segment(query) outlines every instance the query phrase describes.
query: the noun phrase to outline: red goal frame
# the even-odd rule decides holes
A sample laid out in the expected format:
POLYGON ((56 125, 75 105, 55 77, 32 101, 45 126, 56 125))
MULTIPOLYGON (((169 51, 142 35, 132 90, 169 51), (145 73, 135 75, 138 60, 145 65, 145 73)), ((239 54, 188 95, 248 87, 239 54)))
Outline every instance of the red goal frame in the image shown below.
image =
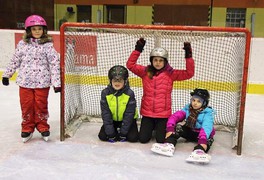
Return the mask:
POLYGON ((243 130, 244 124, 244 119, 247 88, 248 74, 249 56, 250 52, 251 34, 248 29, 244 28, 213 27, 193 26, 170 26, 148 25, 144 25, 110 24, 106 24, 84 23, 75 23, 65 22, 60 28, 60 37, 61 71, 61 84, 62 88, 61 97, 60 128, 60 140, 63 141, 65 140, 65 130, 64 119, 65 115, 64 108, 64 88, 65 76, 64 78, 65 70, 65 37, 64 30, 68 27, 81 27, 104 28, 117 28, 136 29, 134 28, 141 29, 164 30, 200 31, 205 31, 228 32, 242 32, 246 34, 246 40, 244 60, 243 75, 241 91, 240 105, 240 113, 238 129, 238 136, 236 149, 237 151, 237 155, 241 155, 242 151, 243 130))

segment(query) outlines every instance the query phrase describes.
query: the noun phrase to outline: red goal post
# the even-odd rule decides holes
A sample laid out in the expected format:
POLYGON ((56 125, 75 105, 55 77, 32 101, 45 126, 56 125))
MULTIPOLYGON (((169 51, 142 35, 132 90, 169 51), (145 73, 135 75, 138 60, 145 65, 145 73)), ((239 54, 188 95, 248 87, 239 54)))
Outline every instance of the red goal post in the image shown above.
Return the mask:
MULTIPOLYGON (((134 49, 136 40, 141 37, 145 38, 147 43, 138 61, 139 64, 148 65, 149 61, 149 53, 154 47, 161 46, 168 50, 169 54, 168 60, 171 66, 177 69, 185 69, 184 51, 182 50, 183 42, 190 41, 193 49, 193 57, 195 61, 195 75, 191 80, 175 82, 172 95, 172 108, 173 112, 183 107, 189 100, 189 95, 190 91, 197 87, 208 89, 211 96, 209 105, 213 107, 216 111, 215 125, 217 129, 228 131, 234 134, 233 147, 237 150, 237 154, 241 156, 243 133, 246 93, 250 47, 251 35, 247 29, 243 28, 195 27, 197 26, 172 26, 138 25, 104 24, 82 23, 64 23, 60 29, 61 80, 62 81, 61 104, 61 126, 60 139, 63 141, 67 137, 71 137, 83 121, 92 121, 93 118, 100 118, 100 95, 101 91, 108 83, 107 72, 110 67, 117 64, 125 65, 130 54, 134 49)), ((134 90, 137 100, 137 106, 140 107, 142 92, 142 87, 141 80, 129 71, 129 79, 131 88, 134 90)))

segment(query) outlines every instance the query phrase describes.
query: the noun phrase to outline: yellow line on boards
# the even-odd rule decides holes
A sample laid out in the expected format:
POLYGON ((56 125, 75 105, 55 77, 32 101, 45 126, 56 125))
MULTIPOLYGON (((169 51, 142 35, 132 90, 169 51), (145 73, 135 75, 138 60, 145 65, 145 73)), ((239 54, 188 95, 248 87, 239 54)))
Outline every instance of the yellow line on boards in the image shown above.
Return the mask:
MULTIPOLYGON (((222 82, 200 81, 188 80, 186 81, 178 81, 174 82, 174 86, 173 87, 174 89, 191 90, 197 87, 209 89, 207 90, 211 91, 234 91, 240 86, 236 83, 226 82, 222 82)), ((107 76, 99 76, 93 75, 95 76, 87 75, 80 75, 67 74, 65 77, 66 84, 75 84, 90 85, 94 84, 101 85, 106 85, 110 82, 109 81, 107 76)), ((264 95, 264 84, 248 84, 247 87, 247 93, 252 94, 259 94, 264 95)), ((131 77, 129 78, 130 86, 135 87, 142 87, 142 83, 140 78, 136 77, 131 77)), ((10 80, 13 81, 17 78, 17 73, 15 73, 10 80)), ((0 77, 2 77, 3 71, 0 71, 0 77)))
MULTIPOLYGON (((186 80, 188 81, 175 81, 173 87, 174 89, 191 90, 198 87, 207 89, 210 91, 236 91, 237 88, 238 90, 239 83, 221 82, 200 81, 186 80)), ((81 75, 72 75, 66 74, 65 79, 66 84, 75 84, 90 85, 94 84, 101 85, 106 85, 110 82, 109 81, 107 76, 101 76, 81 75)), ((131 77, 130 76, 129 81, 131 87, 142 87, 142 83, 140 78, 131 77)))

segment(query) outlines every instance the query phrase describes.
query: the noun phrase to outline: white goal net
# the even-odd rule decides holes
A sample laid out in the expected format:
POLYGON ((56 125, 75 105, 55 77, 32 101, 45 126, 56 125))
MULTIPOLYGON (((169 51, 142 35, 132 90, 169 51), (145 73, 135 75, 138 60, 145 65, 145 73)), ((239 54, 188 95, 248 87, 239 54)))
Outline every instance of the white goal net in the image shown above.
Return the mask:
MULTIPOLYGON (((100 99, 101 91, 106 87, 109 82, 107 77, 108 71, 113 65, 121 65, 126 66, 126 62, 131 52, 134 50, 136 41, 143 36, 147 42, 141 55, 138 61, 139 64, 145 65, 149 65, 149 54, 152 49, 157 46, 164 47, 169 53, 168 61, 173 68, 178 69, 185 69, 185 63, 183 45, 185 41, 191 42, 195 64, 195 76, 189 80, 174 82, 174 86, 172 94, 172 111, 174 112, 182 108, 190 99, 190 91, 196 88, 206 88, 210 93, 210 100, 209 105, 213 107, 216 111, 215 126, 219 129, 235 132, 236 136, 243 132, 243 126, 244 110, 246 91, 250 35, 246 29, 198 27, 168 26, 147 26, 125 25, 93 24, 71 23, 65 23, 61 29, 61 44, 62 76, 63 90, 62 94, 61 137, 62 141, 66 137, 72 136, 74 133, 73 127, 78 127, 82 121, 100 121, 100 99)), ((136 95, 138 110, 140 107, 142 92, 142 88, 141 79, 129 71, 129 82, 136 95)), ((241 139, 237 138, 239 142, 241 147, 241 139)), ((234 146, 238 146, 236 141, 234 146)))

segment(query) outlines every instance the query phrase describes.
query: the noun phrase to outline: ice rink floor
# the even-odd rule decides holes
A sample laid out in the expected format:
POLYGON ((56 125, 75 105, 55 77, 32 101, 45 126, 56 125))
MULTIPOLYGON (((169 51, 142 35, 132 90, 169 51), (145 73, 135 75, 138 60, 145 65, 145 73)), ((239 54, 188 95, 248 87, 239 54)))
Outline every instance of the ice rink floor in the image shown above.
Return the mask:
POLYGON ((50 91, 49 104, 51 132, 50 141, 44 142, 41 138, 40 134, 36 131, 30 141, 24 144, 21 140, 20 133, 21 114, 18 95, 18 86, 11 82, 9 87, 0 86, 0 111, 1 115, 0 124, 0 179, 15 180, 33 179, 44 180, 48 179, 53 180, 93 180, 101 180, 105 179, 110 180, 156 180, 194 179, 209 180, 219 179, 223 180, 232 179, 252 179, 256 180, 260 179, 264 179, 264 155, 263 151, 264 147, 264 95, 247 95, 245 118, 243 146, 241 156, 236 155, 236 151, 231 149, 232 143, 232 137, 230 133, 217 131, 214 144, 209 153, 212 157, 210 164, 202 165, 186 163, 185 160, 191 152, 195 144, 181 141, 177 144, 175 153, 173 157, 167 157, 154 154, 149 150, 154 141, 147 144, 121 142, 112 144, 107 142, 101 142, 97 137, 101 124, 97 123, 84 123, 73 137, 60 142, 60 124, 59 120, 60 114, 59 106, 60 102, 60 95, 50 91))

